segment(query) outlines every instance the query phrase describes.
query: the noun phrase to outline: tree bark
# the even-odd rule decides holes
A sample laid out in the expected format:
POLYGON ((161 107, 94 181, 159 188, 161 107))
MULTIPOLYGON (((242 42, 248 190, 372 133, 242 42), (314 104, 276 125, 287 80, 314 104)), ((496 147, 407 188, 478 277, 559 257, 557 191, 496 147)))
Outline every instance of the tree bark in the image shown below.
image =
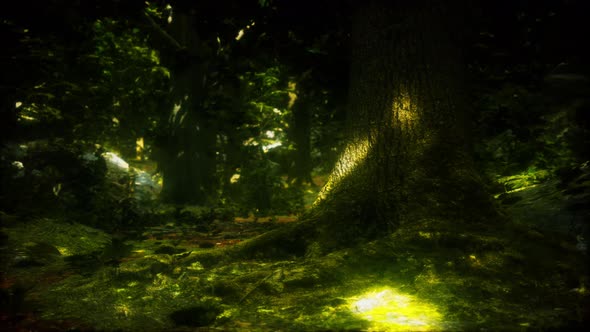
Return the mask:
POLYGON ((307 94, 303 92, 298 94, 297 99, 293 106, 293 117, 292 128, 290 131, 291 138, 295 144, 294 159, 294 164, 291 172, 291 176, 295 181, 299 185, 306 183, 308 184, 312 183, 311 174, 312 170, 311 153, 311 110, 312 104, 307 94))
POLYGON ((161 147, 159 164, 163 175, 163 197, 171 202, 178 203, 206 204, 215 193, 216 149, 216 134, 214 121, 207 112, 202 102, 205 94, 206 58, 206 47, 196 33, 193 16, 185 13, 178 13, 174 18, 171 28, 171 38, 184 48, 175 51, 171 72, 173 109, 168 119, 168 132, 161 147))

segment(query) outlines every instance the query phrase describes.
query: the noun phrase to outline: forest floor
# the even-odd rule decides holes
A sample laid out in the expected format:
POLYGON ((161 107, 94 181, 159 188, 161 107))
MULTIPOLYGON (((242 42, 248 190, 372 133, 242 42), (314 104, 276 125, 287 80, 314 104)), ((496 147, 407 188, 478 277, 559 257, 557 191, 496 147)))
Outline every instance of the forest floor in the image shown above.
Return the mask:
POLYGON ((241 218, 225 221, 212 221, 206 232, 196 226, 171 220, 161 225, 111 235, 87 226, 55 219, 15 220, 2 214, 2 259, 0 330, 7 331, 323 331, 359 330, 368 331, 457 331, 483 330, 496 331, 581 330, 588 322, 590 303, 586 255, 570 236, 528 226, 509 223, 487 227, 459 224, 438 220, 423 220, 373 242, 324 254, 320 243, 311 243, 304 254, 275 256, 272 252, 239 259, 227 254, 260 234, 298 222, 294 216, 255 219, 241 218))

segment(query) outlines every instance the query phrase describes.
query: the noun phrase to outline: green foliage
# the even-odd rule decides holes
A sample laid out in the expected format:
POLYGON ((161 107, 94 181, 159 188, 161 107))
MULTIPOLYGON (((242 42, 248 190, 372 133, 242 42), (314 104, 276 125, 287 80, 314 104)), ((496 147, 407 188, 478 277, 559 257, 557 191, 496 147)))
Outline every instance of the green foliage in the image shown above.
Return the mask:
POLYGON ((92 56, 97 58, 100 72, 96 85, 92 87, 97 94, 103 94, 110 97, 106 106, 108 111, 103 113, 104 121, 112 124, 105 129, 104 138, 113 145, 126 152, 133 152, 135 145, 135 139, 155 130, 160 116, 161 99, 165 100, 168 88, 167 82, 170 78, 170 71, 161 65, 158 53, 147 45, 147 35, 143 32, 136 28, 129 28, 125 23, 106 18, 95 22, 94 26, 96 51, 92 56))
POLYGON ((247 129, 253 134, 259 135, 253 138, 262 144, 265 137, 261 136, 268 130, 275 131, 279 134, 283 133, 288 126, 290 120, 291 112, 287 107, 288 97, 287 83, 283 78, 284 74, 279 66, 272 66, 259 72, 249 71, 239 76, 243 91, 244 101, 246 101, 246 122, 242 124, 242 128, 247 129))
POLYGON ((262 7, 267 7, 271 4, 272 0, 258 0, 259 5, 262 7))
POLYGON ((546 170, 538 170, 532 166, 524 172, 520 174, 511 176, 502 177, 497 179, 497 182, 503 186, 504 192, 509 192, 520 189, 544 182, 550 177, 550 173, 546 170))
POLYGON ((239 181, 231 186, 234 193, 233 197, 238 204, 241 214, 245 215, 249 213, 253 213, 257 215, 288 214, 292 214, 301 210, 303 206, 303 193, 300 187, 290 186, 285 175, 281 174, 279 164, 263 157, 262 153, 259 153, 257 158, 252 159, 244 165, 239 181))
POLYGON ((568 118, 568 113, 565 111, 558 111, 558 112, 544 116, 543 119, 545 123, 544 128, 540 136, 536 138, 536 144, 539 148, 535 156, 535 166, 549 169, 553 173, 560 169, 569 168, 575 165, 576 163, 585 160, 578 160, 573 145, 580 136, 576 131, 583 129, 577 124, 572 122, 572 119, 568 118))
POLYGON ((543 180, 555 175, 560 169, 566 169, 585 161, 585 157, 580 155, 577 142, 587 140, 587 130, 575 120, 576 104, 551 103, 551 96, 541 96, 539 88, 525 86, 507 82, 500 90, 484 95, 479 104, 483 107, 478 126, 481 141, 476 147, 476 151, 486 173, 492 178, 500 179, 498 183, 514 182, 513 174, 526 183, 510 185, 511 190, 538 182, 540 178, 534 174, 541 172, 543 180))
POLYGON ((277 64, 257 71, 248 71, 239 75, 240 95, 239 111, 231 114, 232 127, 225 129, 223 137, 220 141, 222 167, 219 167, 219 175, 224 191, 219 195, 237 205, 238 210, 243 214, 254 212, 258 214, 284 213, 292 213, 302 206, 302 193, 289 187, 286 177, 285 155, 292 151, 293 146, 287 134, 292 115, 288 107, 289 95, 288 85, 285 79, 285 69, 277 64), (230 178, 238 174, 240 178, 231 183, 230 178))
MULTIPOLYGON (((546 4, 533 8, 522 7, 518 2, 512 2, 501 11, 502 20, 482 20, 478 25, 479 31, 472 35, 473 42, 470 66, 475 89, 478 141, 476 149, 483 168, 490 178, 495 179, 515 175, 528 178, 530 169, 547 172, 553 177, 559 169, 569 168, 574 164, 581 164, 587 160, 588 150, 584 145, 588 146, 588 122, 583 120, 588 99, 587 68, 581 64, 585 62, 577 51, 578 45, 568 45, 580 31, 575 25, 570 25, 571 5, 546 4), (557 27, 565 29, 561 33, 571 36, 569 40, 551 37, 546 31, 557 31, 557 27)), ((481 3, 484 8, 490 5, 481 3)))
POLYGON ((12 211, 30 214, 41 213, 49 214, 66 212, 72 210, 90 211, 97 197, 98 188, 102 186, 103 181, 106 171, 104 160, 98 156, 99 152, 94 151, 84 144, 67 144, 63 141, 35 141, 15 147, 11 150, 3 151, 3 155, 9 160, 17 160, 20 170, 13 167, 2 175, 5 190, 12 195, 3 197, 2 202, 4 206, 11 206, 12 211))
POLYGON ((151 2, 147 2, 146 0, 146 4, 147 6, 145 9, 146 13, 150 15, 150 17, 152 17, 160 21, 164 21, 168 16, 171 12, 172 7, 170 5, 166 5, 163 9, 158 3, 151 2))
POLYGON ((82 26, 90 37, 79 45, 69 45, 56 37, 42 39, 28 33, 24 36, 22 43, 30 48, 30 57, 41 63, 46 75, 29 87, 24 96, 17 104, 18 118, 19 124, 42 137, 55 137, 98 142, 116 147, 126 152, 133 152, 136 138, 144 135, 154 129, 159 118, 160 101, 164 100, 168 88, 167 84, 170 74, 166 68, 160 65, 158 53, 147 45, 147 35, 140 30, 132 27, 126 22, 105 18, 97 20, 90 26, 82 26))
MULTIPOLYGON (((100 16, 79 22, 75 28, 86 36, 76 43, 69 43, 57 35, 39 37, 39 34, 24 33, 22 42, 47 74, 33 83, 18 104, 18 116, 20 124, 41 137, 57 137, 72 141, 97 143, 110 150, 116 151, 123 157, 134 157, 136 138, 145 137, 145 150, 149 153, 155 137, 166 137, 166 119, 171 105, 169 96, 171 72, 160 60, 160 54, 148 45, 148 39, 154 40, 154 31, 137 27, 133 22, 124 19, 100 16)), ((209 125, 217 134, 217 141, 212 151, 216 153, 218 189, 216 197, 230 207, 239 203, 240 208, 288 213, 301 206, 300 190, 293 187, 287 177, 292 166, 292 158, 296 148, 289 133, 293 123, 292 105, 294 95, 303 92, 295 91, 294 83, 307 74, 279 57, 268 58, 266 53, 242 58, 240 51, 259 46, 252 43, 256 38, 243 39, 238 43, 224 37, 226 27, 234 33, 238 22, 255 22, 252 17, 243 18, 238 17, 225 20, 212 31, 197 31, 203 43, 197 47, 211 49, 210 42, 218 44, 218 52, 203 52, 204 87, 198 110, 205 113, 209 125), (229 183, 231 176, 239 172, 244 177, 234 185, 229 183), (257 193, 265 193, 262 202, 256 198, 257 193)), ((334 112, 327 104, 329 91, 322 89, 313 105, 313 113, 321 113, 314 123, 322 123, 311 131, 315 142, 323 140, 324 133, 320 127, 334 123, 332 117, 323 115, 334 112)), ((144 9, 146 14, 165 30, 173 7, 160 3, 148 2, 144 9)), ((262 22, 256 19, 257 25, 248 32, 252 36, 258 34, 262 42, 268 32, 262 22)), ((322 148, 313 150, 316 163, 325 162, 327 153, 322 148)), ((319 45, 312 37, 309 42, 322 49, 327 42, 324 34, 319 45)), ((260 7, 270 7, 273 1, 260 1, 260 7)), ((131 205, 119 213, 135 209, 131 205)), ((167 54, 169 60, 176 54, 167 54)))
MULTIPOLYGON (((77 25, 72 28, 85 38, 70 42, 53 31, 45 35, 24 30, 22 44, 47 75, 37 77, 19 101, 17 110, 20 124, 40 137, 64 138, 68 141, 96 143, 127 158, 135 156, 136 138, 145 137, 145 150, 149 154, 156 136, 169 143, 172 133, 166 122, 171 105, 170 86, 175 74, 165 66, 173 65, 178 54, 162 49, 164 61, 160 62, 160 54, 147 43, 157 40, 157 31, 136 25, 137 21, 100 14, 74 21, 77 25)), ((205 126, 217 135, 217 140, 210 152, 216 154, 217 199, 227 206, 241 205, 242 209, 285 213, 295 211, 300 205, 300 190, 293 187, 288 176, 295 147, 289 132, 293 123, 292 102, 295 95, 304 89, 294 87, 309 68, 299 68, 286 57, 278 53, 269 57, 267 51, 242 56, 267 45, 271 31, 256 15, 267 12, 261 9, 272 6, 275 2, 266 0, 259 2, 261 12, 242 16, 228 11, 219 24, 207 23, 206 13, 196 13, 198 44, 194 47, 203 50, 196 66, 202 71, 204 85, 195 105, 207 120, 205 126), (234 40, 236 30, 248 23, 248 37, 238 42, 234 40), (230 183, 230 178, 237 172, 244 177, 235 184, 230 183), (258 193, 265 193, 263 203, 255 198, 258 193)), ((166 31, 173 7, 164 3, 147 2, 143 12, 166 31)), ((283 36, 289 42, 295 37, 304 51, 311 42, 314 49, 326 50, 327 34, 318 39, 298 33, 297 37, 290 33, 283 36)), ((323 89, 313 103, 314 113, 334 113, 327 103, 329 91, 323 89)), ((325 162, 327 154, 321 148, 314 150, 315 162, 325 162)), ((328 126, 334 122, 331 117, 320 114, 316 123, 328 126)), ((322 140, 323 130, 318 126, 312 132, 315 142, 322 140)), ((131 203, 114 211, 125 214, 136 209, 131 203)), ((178 38, 173 31, 167 31, 174 38, 178 38)), ((72 15, 80 14, 75 8, 72 15)))

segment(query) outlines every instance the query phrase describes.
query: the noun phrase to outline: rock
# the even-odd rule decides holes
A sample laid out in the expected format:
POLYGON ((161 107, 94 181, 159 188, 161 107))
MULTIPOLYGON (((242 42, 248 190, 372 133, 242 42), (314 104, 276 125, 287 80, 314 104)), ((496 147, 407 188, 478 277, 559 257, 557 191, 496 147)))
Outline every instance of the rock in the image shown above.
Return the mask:
POLYGON ((141 202, 148 202, 155 201, 158 197, 161 190, 161 186, 155 181, 151 175, 146 172, 142 171, 136 170, 134 181, 134 189, 133 191, 135 199, 141 202))

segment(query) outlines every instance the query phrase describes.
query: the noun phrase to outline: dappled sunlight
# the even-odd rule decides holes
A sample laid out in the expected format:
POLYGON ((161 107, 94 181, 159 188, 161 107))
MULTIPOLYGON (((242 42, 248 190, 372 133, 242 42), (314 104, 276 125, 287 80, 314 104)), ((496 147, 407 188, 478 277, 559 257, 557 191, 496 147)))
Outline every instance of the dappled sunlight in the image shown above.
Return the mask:
POLYGON ((143 137, 140 137, 136 138, 136 160, 142 160, 144 159, 145 147, 144 139, 143 137))
MULTIPOLYGON (((18 121, 37 121, 38 112, 35 108, 35 104, 33 102, 31 105, 27 107, 27 106, 22 107, 22 109, 18 111, 18 121)), ((15 109, 20 109, 23 104, 23 103, 19 101, 15 103, 15 109)))
POLYGON ((132 315, 133 313, 134 312, 130 309, 129 305, 122 303, 117 303, 119 304, 115 304, 114 308, 116 313, 119 315, 121 315, 127 317, 132 315))
POLYGON ((417 106, 414 100, 410 96, 409 92, 404 87, 400 87, 399 95, 393 100, 392 105, 392 113, 393 125, 399 122, 403 124, 410 124, 418 120, 417 106))
POLYGON ((275 142, 267 145, 263 145, 262 148, 264 153, 268 152, 269 151, 274 148, 281 146, 283 144, 280 142, 275 142))
MULTIPOLYGON (((369 128, 370 133, 368 138, 358 139, 347 145, 336 164, 327 182, 318 195, 314 205, 324 200, 327 196, 338 184, 344 178, 354 171, 361 162, 366 159, 370 148, 370 141, 374 141, 374 137, 378 137, 379 130, 376 128, 369 128)), ((419 114, 417 108, 417 103, 410 96, 410 94, 405 87, 401 86, 395 97, 392 101, 391 108, 390 119, 387 124, 392 127, 398 127, 401 125, 405 127, 412 127, 419 118, 419 114)))
POLYGON ((56 248, 59 252, 61 256, 66 257, 73 255, 72 250, 68 248, 63 246, 55 246, 56 248))
POLYGON ((15 109, 17 109, 17 121, 22 122, 38 122, 44 118, 48 118, 61 119, 61 112, 58 110, 49 106, 41 104, 41 105, 33 102, 24 104, 24 103, 19 101, 15 103, 15 109))
POLYGON ((429 331, 441 329, 441 320, 442 316, 434 305, 420 300, 415 297, 400 292, 393 288, 383 287, 370 290, 360 295, 348 298, 347 302, 349 309, 353 314, 370 322, 371 326, 368 330, 375 331, 429 331))
POLYGON ((235 38, 236 41, 239 41, 244 35, 246 31, 252 28, 255 24, 254 20, 253 22, 252 20, 251 24, 246 25, 246 27, 242 29, 239 30, 235 38))

